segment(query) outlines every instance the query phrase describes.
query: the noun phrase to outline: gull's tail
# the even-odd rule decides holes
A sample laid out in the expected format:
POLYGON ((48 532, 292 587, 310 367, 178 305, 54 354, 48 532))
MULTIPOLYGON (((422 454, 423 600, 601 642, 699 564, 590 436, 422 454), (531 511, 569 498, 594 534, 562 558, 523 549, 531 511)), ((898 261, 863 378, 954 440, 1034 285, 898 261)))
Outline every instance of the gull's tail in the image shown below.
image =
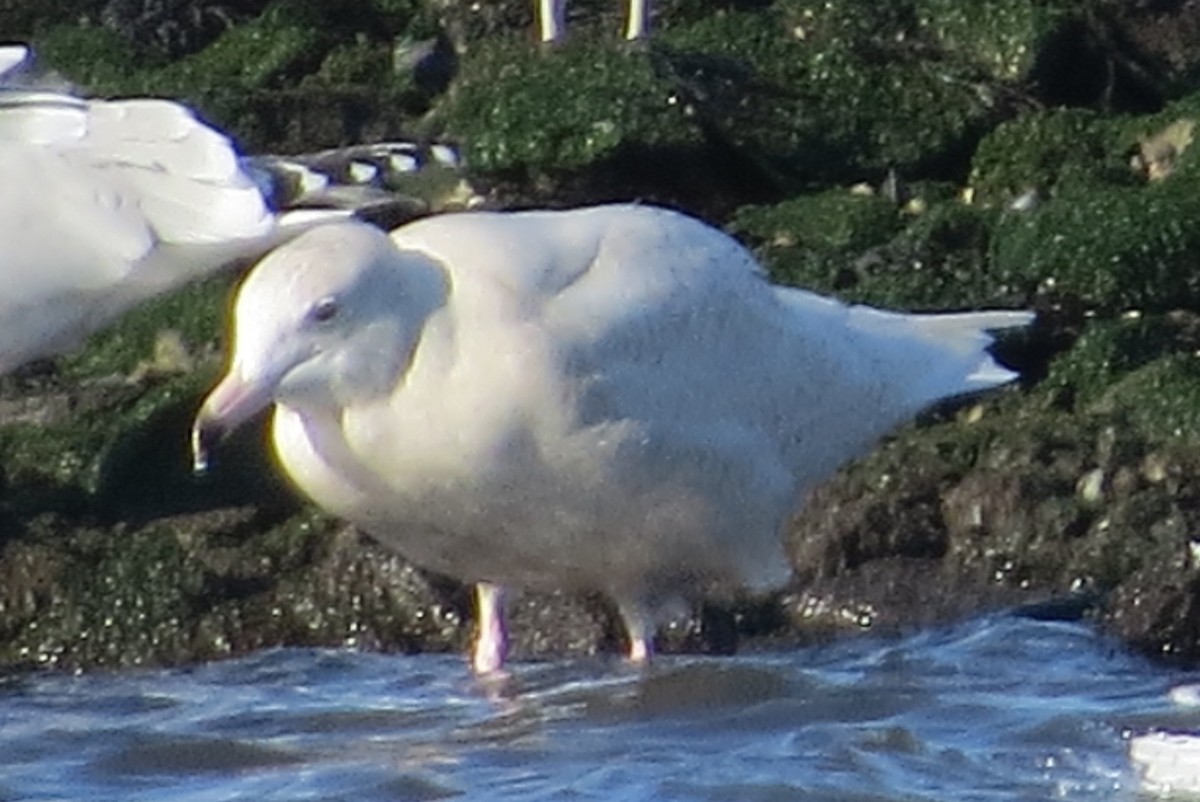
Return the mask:
POLYGON ((793 319, 816 342, 831 343, 830 331, 844 332, 828 347, 845 360, 863 359, 859 368, 875 378, 899 409, 916 411, 938 400, 970 394, 1002 385, 1017 378, 1017 374, 997 362, 989 350, 994 341, 993 332, 1027 326, 1035 319, 1035 312, 1023 310, 991 310, 975 312, 919 314, 898 313, 861 305, 851 306, 795 288, 776 287, 777 296, 793 311, 793 319))
POLYGON ((914 411, 941 400, 971 394, 1000 386, 1018 378, 1018 374, 998 363, 989 350, 994 341, 993 332, 1027 326, 1035 319, 1034 312, 997 310, 942 314, 901 314, 860 306, 849 308, 849 324, 862 336, 870 339, 876 368, 893 393, 908 399, 914 411))
POLYGON ((987 350, 994 341, 992 332, 1025 327, 1031 324, 1037 315, 1031 311, 992 311, 940 314, 913 315, 908 317, 925 339, 943 348, 952 349, 969 360, 975 360, 974 367, 962 377, 962 393, 968 393, 983 390, 1002 385, 1016 379, 1018 374, 999 364, 987 350))

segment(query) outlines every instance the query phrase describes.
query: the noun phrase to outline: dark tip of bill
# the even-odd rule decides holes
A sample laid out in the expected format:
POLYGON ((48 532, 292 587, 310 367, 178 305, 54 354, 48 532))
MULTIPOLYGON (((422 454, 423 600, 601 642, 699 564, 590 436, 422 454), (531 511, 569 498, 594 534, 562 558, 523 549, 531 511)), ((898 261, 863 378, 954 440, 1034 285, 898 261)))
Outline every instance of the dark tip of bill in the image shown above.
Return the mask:
POLYGON ((210 467, 212 449, 222 437, 223 433, 219 427, 201 424, 193 426, 191 441, 192 465, 192 471, 194 475, 201 476, 206 474, 210 467))

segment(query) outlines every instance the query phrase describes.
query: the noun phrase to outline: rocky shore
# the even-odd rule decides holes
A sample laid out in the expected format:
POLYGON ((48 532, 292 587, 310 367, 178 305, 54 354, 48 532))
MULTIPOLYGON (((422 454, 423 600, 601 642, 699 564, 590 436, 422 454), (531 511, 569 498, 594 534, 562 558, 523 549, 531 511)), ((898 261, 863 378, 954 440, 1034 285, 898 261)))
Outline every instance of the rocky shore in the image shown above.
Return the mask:
MULTIPOLYGON (((1089 617, 1141 652, 1191 664, 1200 658, 1200 151, 1192 146, 1200 112, 1200 3, 1189 0, 899 0, 886 6, 866 0, 661 0, 649 42, 624 43, 616 0, 574 0, 564 43, 539 46, 527 0, 366 0, 349 12, 320 0, 0 2, 0 38, 33 42, 42 61, 88 94, 183 97, 253 153, 288 153, 384 139, 455 142, 466 160, 462 169, 432 166, 393 187, 435 212, 473 194, 495 209, 641 199, 682 208, 730 231, 759 254, 778 280, 868 303, 908 310, 1031 306, 1041 314, 1032 332, 1002 341, 998 352, 1024 375, 1019 387, 929 413, 813 494, 787 536, 796 579, 773 597, 714 601, 661 634, 666 652, 770 648, 857 632, 888 632, 1005 607, 1040 616, 1089 617)), ((193 287, 138 310, 77 354, 0 379, 0 667, 65 669, 190 662, 279 645, 346 645, 396 651, 463 650, 470 637, 468 594, 453 581, 424 573, 304 504, 276 473, 258 426, 223 448, 220 469, 200 480, 189 473, 187 423, 220 366, 224 321, 234 275, 193 287)), ((516 659, 616 650, 620 629, 604 599, 524 595, 513 608, 516 659)))

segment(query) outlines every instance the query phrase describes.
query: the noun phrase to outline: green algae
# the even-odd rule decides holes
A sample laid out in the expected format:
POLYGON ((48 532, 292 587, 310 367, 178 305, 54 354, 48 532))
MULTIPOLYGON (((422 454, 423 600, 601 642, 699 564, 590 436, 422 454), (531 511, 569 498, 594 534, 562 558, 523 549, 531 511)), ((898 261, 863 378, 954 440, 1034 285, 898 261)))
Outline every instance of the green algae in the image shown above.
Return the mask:
POLYGON ((682 71, 685 82, 704 87, 704 95, 714 100, 700 107, 705 120, 736 146, 762 154, 793 186, 812 180, 852 181, 893 168, 902 171, 932 167, 946 169, 964 156, 996 112, 995 100, 953 65, 931 62, 904 35, 907 15, 875 6, 869 16, 847 4, 783 3, 768 11, 718 14, 684 28, 674 28, 663 35, 664 46, 680 53, 697 52, 726 60, 724 87, 706 84, 706 60, 693 72, 682 71))
POLYGON ((392 76, 391 48, 386 43, 376 42, 357 41, 337 45, 327 54, 314 74, 306 79, 334 85, 355 84, 385 86, 392 76))
POLYGON ((159 338, 164 331, 174 331, 186 353, 200 357, 211 356, 217 337, 224 329, 232 294, 233 279, 227 275, 220 275, 201 282, 190 284, 140 305, 122 317, 119 325, 111 327, 91 337, 85 348, 69 355, 60 361, 60 371, 66 378, 77 378, 131 374, 141 366, 153 363, 159 338))
POLYGON ((1070 350, 1059 356, 1052 364, 1041 389, 1062 396, 1063 401, 1071 406, 1092 404, 1102 396, 1107 388, 1162 356, 1174 354, 1185 354, 1200 347, 1195 324, 1191 315, 1159 316, 1139 316, 1113 320, 1093 321, 1086 326, 1070 350))
POLYGON ((27 512, 77 505, 78 496, 105 497, 149 492, 160 482, 186 472, 186 418, 215 374, 215 339, 222 328, 230 282, 227 277, 217 277, 152 301, 125 315, 119 323, 92 337, 87 347, 60 360, 56 378, 33 392, 34 401, 48 412, 32 423, 16 422, 0 427, 0 444, 9 481, 24 488, 16 503, 27 512), (127 469, 119 468, 123 446, 147 431, 154 431, 153 446, 140 454, 141 464, 131 469, 127 486, 113 478, 127 469), (170 359, 164 359, 159 346, 165 331, 170 333, 170 359), (178 431, 162 432, 164 423, 178 431))
POLYGON ((440 110, 447 131, 467 142, 469 162, 482 172, 576 170, 625 148, 727 147, 758 167, 782 188, 797 189, 816 180, 847 180, 895 169, 937 168, 953 171, 998 112, 996 99, 954 64, 934 63, 901 36, 908 14, 864 15, 835 4, 784 3, 765 10, 724 12, 672 24, 648 47, 617 51, 607 41, 577 36, 560 49, 536 50, 524 38, 498 37, 477 43, 464 58, 459 84, 440 110))
POLYGON ((683 148, 698 141, 698 131, 685 105, 667 82, 659 78, 650 55, 645 52, 622 52, 597 43, 579 42, 562 49, 536 50, 520 39, 499 39, 477 46, 463 61, 462 75, 448 103, 440 109, 447 132, 465 141, 467 161, 479 171, 567 171, 610 158, 629 146, 652 148, 669 144, 683 148))
POLYGON ((1200 358, 1193 352, 1172 354, 1158 358, 1146 365, 1130 372, 1105 390, 1094 406, 1100 412, 1115 411, 1148 436, 1157 439, 1186 438, 1194 442, 1200 442, 1200 358))
POLYGON ((3 32, 6 40, 17 41, 29 40, 39 32, 58 25, 80 25, 82 21, 94 21, 99 18, 104 0, 40 0, 34 3, 27 0, 0 0, 0 28, 3 32))
POLYGON ((40 32, 31 39, 38 65, 67 77, 72 85, 85 88, 88 93, 104 96, 137 94, 141 83, 140 76, 157 65, 144 63, 120 36, 106 29, 63 24, 40 32))
POLYGON ((427 95, 413 90, 411 71, 395 69, 391 50, 400 38, 433 36, 437 29, 429 10, 418 3, 401 0, 334 7, 314 0, 273 0, 257 17, 230 28, 203 49, 168 61, 150 50, 133 46, 118 34, 101 27, 61 24, 40 29, 32 41, 42 63, 65 75, 89 93, 104 96, 146 95, 171 97, 189 104, 252 150, 278 150, 361 139, 363 127, 377 119, 394 128, 403 114, 421 114, 429 104, 427 95))
POLYGON ((801 197, 772 206, 743 208, 731 228, 752 243, 777 281, 837 295, 845 300, 901 309, 922 310, 992 306, 1014 306, 1028 301, 1028 290, 994 271, 990 259, 992 232, 1000 213, 948 198, 941 184, 913 187, 917 204, 906 211, 884 197, 833 190, 801 197))
POLYGON ((1083 109, 1055 109, 1031 112, 998 125, 982 139, 973 157, 969 182, 978 204, 1003 204, 1032 190, 1046 196, 1087 192, 1094 188, 1135 184, 1135 177, 1128 165, 1128 152, 1134 141, 1125 124, 1083 109))
POLYGON ((992 241, 994 269, 1003 280, 1023 287, 1029 293, 1041 290, 1084 306, 1110 310, 1164 311, 1200 303, 1200 274, 1195 269, 1195 254, 1200 247, 1200 230, 1193 224, 1200 212, 1200 194, 1194 181, 1172 180, 1139 187, 1114 187, 1050 199, 1031 211, 1002 216, 992 241))
POLYGON ((850 266, 851 261, 865 249, 885 243, 901 224, 901 214, 893 201, 871 194, 856 194, 845 190, 835 189, 794 198, 772 205, 745 207, 739 210, 730 227, 732 231, 752 244, 776 281, 818 291, 852 291, 857 279, 850 266))
MULTIPOLYGON (((1197 339, 1173 309, 1196 308, 1196 149, 1175 144, 1170 172, 1153 179, 1129 163, 1146 142, 1181 121, 1199 119, 1196 96, 1185 96, 1154 116, 1114 117, 1077 109, 1030 110, 1012 106, 1013 81, 1029 81, 1069 4, 1002 1, 968 4, 926 0, 908 3, 680 4, 651 45, 615 51, 615 12, 599 1, 582 9, 582 25, 559 50, 538 50, 528 30, 507 28, 471 42, 457 84, 439 108, 446 130, 465 137, 468 159, 479 172, 523 172, 531 184, 556 171, 582 173, 625 154, 684 150, 738 157, 785 202, 744 208, 730 227, 761 253, 777 278, 874 304, 910 309, 1027 305, 1034 299, 1068 310, 1069 331, 1042 387, 985 403, 982 423, 944 422, 908 430, 835 482, 827 518, 858 526, 840 551, 826 542, 818 563, 849 574, 892 559, 941 564, 1010 587, 1112 586, 1176 562, 1194 525, 1194 463, 1173 452, 1200 439, 1197 339), (914 184, 920 209, 835 188, 900 168, 901 176, 964 180, 969 166, 973 203, 914 184), (1025 212, 1005 207, 1032 188, 1040 198, 1025 212), (1098 314, 1081 322, 1069 314, 1082 307, 1098 314)), ((64 383, 46 388, 44 402, 70 410, 47 424, 11 423, 0 428, 5 484, 0 516, 5 535, 0 571, 0 663, 72 666, 182 661, 281 643, 345 644, 406 649, 460 647, 462 598, 300 504, 277 473, 258 427, 222 447, 209 478, 189 476, 186 435, 192 412, 216 371, 215 352, 229 287, 216 280, 137 313, 57 365, 64 383), (155 345, 164 328, 174 328, 197 364, 189 373, 154 372, 155 345)), ((39 44, 44 62, 99 93, 180 93, 254 147, 331 143, 363 131, 403 83, 390 58, 398 36, 421 35, 418 4, 395 0, 345 22, 288 2, 167 68, 100 29, 44 26, 39 44)), ((538 600, 550 643, 593 643, 546 614, 538 600)), ((528 19, 528 3, 511 3, 513 19, 528 19)))
POLYGON ((935 40, 944 51, 977 64, 994 78, 1013 81, 1025 78, 1032 72, 1048 38, 1059 31, 1078 5, 1073 3, 1038 2, 1034 0, 980 0, 970 3, 962 3, 955 0, 918 0, 913 4, 920 31, 935 40))
POLYGON ((91 529, 45 516, 32 522, 32 534, 4 545, 0 610, 3 614, 0 662, 11 665, 65 668, 174 663, 212 658, 287 643, 401 649, 459 648, 462 643, 462 618, 455 595, 438 588, 398 560, 381 554, 323 517, 306 510, 282 520, 258 520, 239 515, 164 518, 141 528, 91 529))
POLYGON ((733 223, 733 230, 782 247, 794 247, 846 252, 855 251, 886 242, 901 224, 901 214, 895 202, 872 193, 858 193, 835 189, 791 199, 775 205, 747 207, 740 209, 733 223))

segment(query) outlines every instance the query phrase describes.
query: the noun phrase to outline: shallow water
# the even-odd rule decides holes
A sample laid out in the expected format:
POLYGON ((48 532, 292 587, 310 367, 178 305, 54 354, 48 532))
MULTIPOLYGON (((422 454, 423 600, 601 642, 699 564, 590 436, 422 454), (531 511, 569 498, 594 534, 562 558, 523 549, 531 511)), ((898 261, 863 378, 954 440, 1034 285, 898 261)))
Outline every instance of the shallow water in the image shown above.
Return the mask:
POLYGON ((1138 777, 1128 758, 1128 735, 1161 728, 1200 729, 1200 708, 1178 709, 1166 698, 1170 687, 1198 679, 1130 655, 1084 626, 999 615, 898 640, 862 639, 820 648, 722 658, 664 658, 646 675, 605 659, 516 665, 505 682, 480 683, 457 656, 387 656, 341 651, 283 650, 183 669, 72 676, 29 675, 0 682, 0 800, 431 800, 461 795, 474 799, 733 800, 960 800, 1137 799, 1138 777))

